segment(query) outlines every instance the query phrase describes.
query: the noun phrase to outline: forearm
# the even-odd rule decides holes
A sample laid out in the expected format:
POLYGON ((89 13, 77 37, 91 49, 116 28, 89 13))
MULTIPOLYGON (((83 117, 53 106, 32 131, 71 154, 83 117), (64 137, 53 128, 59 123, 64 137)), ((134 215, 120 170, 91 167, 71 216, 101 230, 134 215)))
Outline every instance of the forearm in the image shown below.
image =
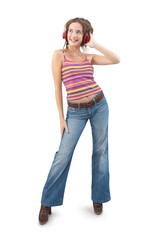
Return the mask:
POLYGON ((106 48, 102 46, 96 42, 94 42, 93 47, 97 50, 104 54, 110 61, 115 62, 120 62, 120 58, 114 53, 106 48))
POLYGON ((56 102, 59 114, 60 121, 64 119, 63 108, 63 101, 62 88, 60 87, 56 87, 55 90, 55 94, 56 102))

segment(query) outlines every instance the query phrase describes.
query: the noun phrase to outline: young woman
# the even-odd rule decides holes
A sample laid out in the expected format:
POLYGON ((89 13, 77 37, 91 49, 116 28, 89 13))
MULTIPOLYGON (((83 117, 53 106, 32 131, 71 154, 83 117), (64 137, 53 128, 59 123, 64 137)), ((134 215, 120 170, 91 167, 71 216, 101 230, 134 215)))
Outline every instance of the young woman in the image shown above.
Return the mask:
POLYGON ((101 88, 94 80, 93 73, 93 65, 99 65, 116 64, 120 62, 119 56, 95 42, 93 36, 93 29, 89 21, 83 18, 76 18, 68 21, 65 25, 65 30, 62 37, 66 39, 66 45, 65 49, 55 50, 53 54, 52 65, 52 69, 55 86, 55 94, 56 102, 59 114, 61 135, 61 140, 58 151, 55 154, 53 162, 51 167, 42 193, 41 204, 39 215, 39 224, 45 224, 48 220, 48 214, 51 214, 51 206, 58 206, 63 204, 63 200, 66 182, 73 154, 75 148, 81 134, 84 129, 87 122, 89 119, 91 125, 93 142, 92 165, 92 175, 91 198, 93 202, 93 209, 96 214, 100 214, 102 211, 102 203, 108 202, 111 198, 110 194, 109 179, 108 139, 108 122, 109 110, 107 101, 101 88), (63 110, 62 83, 65 85, 67 93, 67 109, 66 120, 64 117, 63 110), (82 53, 80 47, 84 48, 88 46, 94 48, 101 52, 104 55, 86 54, 82 53))

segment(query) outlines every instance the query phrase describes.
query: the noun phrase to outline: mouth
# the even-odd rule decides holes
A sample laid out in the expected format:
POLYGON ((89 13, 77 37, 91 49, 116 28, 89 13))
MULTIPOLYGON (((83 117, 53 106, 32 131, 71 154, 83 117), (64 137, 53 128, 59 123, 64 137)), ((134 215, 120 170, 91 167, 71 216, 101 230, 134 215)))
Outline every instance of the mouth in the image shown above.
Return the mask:
POLYGON ((74 39, 70 39, 70 41, 74 43, 78 41, 79 40, 74 39))

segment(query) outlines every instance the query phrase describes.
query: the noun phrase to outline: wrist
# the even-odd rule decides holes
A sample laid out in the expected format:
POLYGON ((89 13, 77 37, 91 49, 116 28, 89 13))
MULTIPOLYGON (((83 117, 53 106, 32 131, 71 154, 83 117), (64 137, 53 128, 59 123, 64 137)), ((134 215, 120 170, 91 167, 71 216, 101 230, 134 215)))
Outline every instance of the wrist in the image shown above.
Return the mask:
POLYGON ((93 42, 92 46, 96 49, 98 47, 98 43, 97 42, 93 42))
POLYGON ((64 117, 60 117, 60 122, 64 121, 65 120, 64 117))

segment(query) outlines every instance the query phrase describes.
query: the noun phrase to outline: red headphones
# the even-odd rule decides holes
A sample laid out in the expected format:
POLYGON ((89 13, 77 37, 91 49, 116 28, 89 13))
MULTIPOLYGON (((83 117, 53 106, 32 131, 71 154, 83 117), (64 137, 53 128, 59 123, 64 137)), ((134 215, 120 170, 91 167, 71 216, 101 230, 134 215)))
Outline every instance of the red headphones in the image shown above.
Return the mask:
MULTIPOLYGON (((85 44, 89 42, 90 40, 90 35, 86 34, 85 34, 83 38, 82 44, 85 44)), ((63 34, 63 40, 64 38, 67 42, 67 35, 66 30, 63 34)))

